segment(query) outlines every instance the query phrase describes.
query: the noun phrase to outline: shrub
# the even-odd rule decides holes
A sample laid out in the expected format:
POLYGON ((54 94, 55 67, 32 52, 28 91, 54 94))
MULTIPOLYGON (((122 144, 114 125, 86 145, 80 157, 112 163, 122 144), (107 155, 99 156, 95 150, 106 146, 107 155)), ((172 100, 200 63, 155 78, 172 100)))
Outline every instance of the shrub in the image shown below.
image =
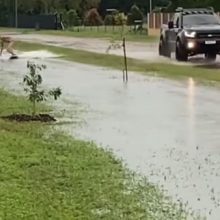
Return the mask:
POLYGON ((134 4, 131 8, 129 18, 129 22, 132 22, 134 25, 134 21, 137 20, 143 20, 143 14, 137 5, 134 4))
POLYGON ((116 13, 118 14, 114 15, 114 20, 116 25, 123 25, 127 23, 127 18, 124 13, 116 13))
POLYGON ((78 26, 79 24, 79 17, 76 11, 77 10, 72 9, 67 12, 68 26, 71 26, 69 27, 74 26, 78 26))
POLYGON ((106 15, 104 20, 104 24, 107 25, 114 25, 114 17, 111 15, 106 15))
POLYGON ((61 19, 63 23, 63 24, 66 28, 68 25, 68 15, 66 10, 64 9, 57 12, 60 13, 61 19))
POLYGON ((90 25, 92 26, 95 25, 93 26, 98 25, 102 25, 103 23, 102 19, 97 9, 95 8, 91 8, 93 9, 90 9, 87 13, 85 17, 85 25, 90 25))

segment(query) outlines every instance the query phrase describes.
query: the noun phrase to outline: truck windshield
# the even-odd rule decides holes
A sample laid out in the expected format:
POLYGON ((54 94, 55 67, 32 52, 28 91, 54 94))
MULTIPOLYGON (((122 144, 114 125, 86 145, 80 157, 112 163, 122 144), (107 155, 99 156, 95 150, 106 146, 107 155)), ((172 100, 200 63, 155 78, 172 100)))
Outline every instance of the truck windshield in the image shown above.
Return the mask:
POLYGON ((217 24, 215 25, 220 25, 220 20, 218 16, 217 15, 209 14, 193 14, 191 15, 184 15, 183 18, 183 24, 184 26, 201 25, 213 24, 213 25, 217 24))

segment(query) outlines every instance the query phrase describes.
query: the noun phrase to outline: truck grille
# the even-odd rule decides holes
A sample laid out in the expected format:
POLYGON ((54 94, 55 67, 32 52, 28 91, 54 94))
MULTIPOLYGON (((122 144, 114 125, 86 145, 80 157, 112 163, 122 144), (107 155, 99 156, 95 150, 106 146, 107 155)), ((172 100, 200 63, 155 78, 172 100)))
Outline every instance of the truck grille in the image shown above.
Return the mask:
POLYGON ((216 38, 220 38, 220 32, 218 33, 197 33, 197 37, 200 38, 211 38, 209 39, 216 38))

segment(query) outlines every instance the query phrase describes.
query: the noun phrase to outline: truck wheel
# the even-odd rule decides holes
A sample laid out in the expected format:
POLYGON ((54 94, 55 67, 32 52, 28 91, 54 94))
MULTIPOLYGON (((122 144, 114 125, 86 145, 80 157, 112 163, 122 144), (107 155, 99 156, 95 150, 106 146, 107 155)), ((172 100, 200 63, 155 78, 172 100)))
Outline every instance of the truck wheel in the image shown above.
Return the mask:
POLYGON ((185 48, 181 43, 179 40, 177 40, 176 45, 176 50, 175 52, 176 60, 181 61, 186 61, 188 60, 188 56, 187 52, 185 48))
POLYGON ((205 59, 209 61, 215 61, 216 60, 216 56, 218 56, 214 53, 206 53, 205 55, 205 59))
POLYGON ((164 47, 162 39, 160 39, 159 46, 159 56, 164 56, 164 47))
POLYGON ((171 57, 171 53, 169 48, 167 44, 168 43, 165 43, 163 39, 160 39, 159 48, 159 55, 162 56, 169 57, 170 58, 171 57))

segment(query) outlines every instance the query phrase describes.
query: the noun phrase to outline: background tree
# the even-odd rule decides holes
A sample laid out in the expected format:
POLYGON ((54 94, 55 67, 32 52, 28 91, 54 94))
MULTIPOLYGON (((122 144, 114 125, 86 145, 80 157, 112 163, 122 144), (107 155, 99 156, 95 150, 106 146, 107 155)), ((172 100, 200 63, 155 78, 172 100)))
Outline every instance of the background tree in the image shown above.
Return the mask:
POLYGON ((143 20, 143 16, 144 18, 143 14, 139 8, 136 4, 135 4, 131 7, 129 17, 129 22, 130 24, 134 24, 135 22, 135 20, 143 20))
POLYGON ((113 25, 114 23, 114 16, 109 14, 107 14, 104 19, 104 24, 107 25, 113 25))
MULTIPOLYGON (((71 10, 75 10, 82 21, 86 15, 88 18, 88 11, 93 8, 97 9, 98 14, 101 14, 103 18, 107 15, 107 9, 113 8, 118 10, 121 13, 128 15, 131 7, 135 4, 140 10, 145 17, 148 11, 149 13, 149 0, 18 0, 18 12, 21 14, 53 14, 56 12, 63 13, 65 20, 66 25, 68 22, 67 12, 71 10)), ((169 10, 172 11, 178 7, 202 7, 213 6, 216 11, 220 11, 220 1, 218 0, 162 0, 152 0, 153 5, 152 6, 153 9, 156 8, 164 7, 170 4, 169 10)), ((14 14, 15 0, 0 0, 0 25, 7 25, 11 19, 12 22, 14 14)), ((106 23, 109 23, 110 19, 109 15, 107 20, 105 19, 106 23)))
POLYGON ((77 10, 72 9, 67 12, 68 22, 68 26, 71 26, 69 27, 74 26, 80 25, 79 24, 79 17, 76 11, 77 10))
POLYGON ((80 0, 79 9, 78 7, 79 13, 81 16, 81 17, 86 16, 84 15, 88 12, 87 11, 93 8, 97 8, 98 9, 100 1, 101 0, 80 0))
POLYGON ((91 25, 91 26, 95 25, 99 25, 103 24, 103 23, 102 19, 97 9, 95 8, 91 8, 93 9, 90 9, 87 13, 85 17, 85 22, 84 20, 85 25, 91 25))
POLYGON ((115 25, 125 25, 127 22, 127 18, 124 13, 120 12, 119 12, 115 15, 114 16, 115 25))

